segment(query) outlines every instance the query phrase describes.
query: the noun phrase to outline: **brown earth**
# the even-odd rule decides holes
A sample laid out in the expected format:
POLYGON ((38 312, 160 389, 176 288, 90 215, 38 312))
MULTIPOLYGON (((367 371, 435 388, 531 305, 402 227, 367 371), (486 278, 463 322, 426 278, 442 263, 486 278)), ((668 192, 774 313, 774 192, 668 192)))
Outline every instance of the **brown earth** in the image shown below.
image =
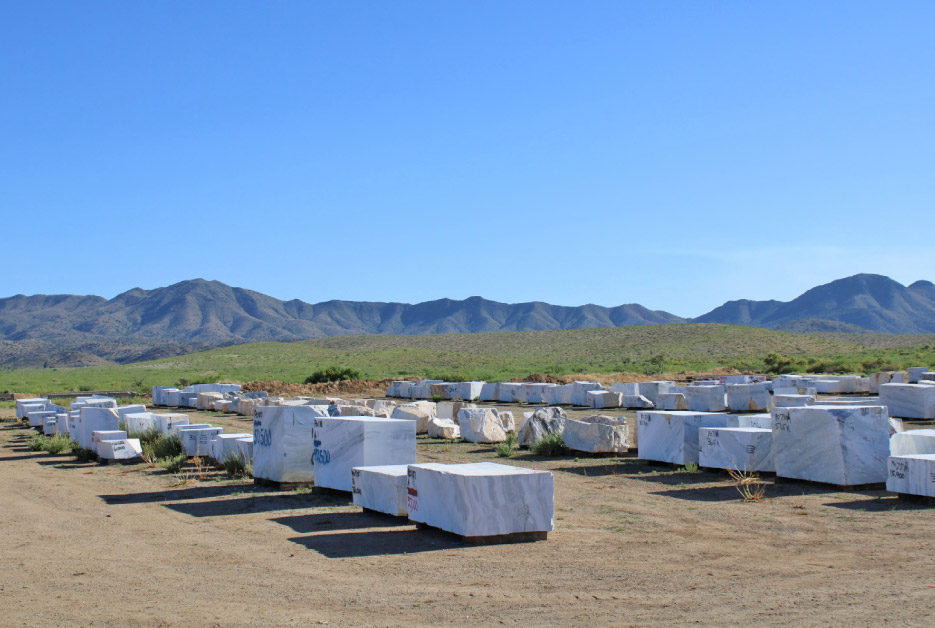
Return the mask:
MULTIPOLYGON (((553 470, 556 480, 555 530, 544 543, 470 547, 447 533, 417 529, 404 521, 360 512, 344 495, 255 490, 252 483, 226 479, 212 470, 178 487, 178 479, 146 466, 105 466, 75 463, 71 457, 29 452, 24 445, 30 431, 7 419, 0 429, 0 551, 4 568, 0 574, 1 625, 76 626, 271 626, 275 625, 402 626, 474 625, 561 626, 784 625, 819 626, 932 625, 930 580, 935 557, 928 547, 935 533, 935 509, 878 491, 845 492, 812 484, 768 482, 765 502, 743 504, 725 474, 710 472, 687 473, 648 465, 632 456, 538 458, 522 452, 506 459, 496 458, 491 447, 419 439, 419 461, 494 461, 553 470)), ((249 431, 248 419, 190 412, 197 419, 249 431)))

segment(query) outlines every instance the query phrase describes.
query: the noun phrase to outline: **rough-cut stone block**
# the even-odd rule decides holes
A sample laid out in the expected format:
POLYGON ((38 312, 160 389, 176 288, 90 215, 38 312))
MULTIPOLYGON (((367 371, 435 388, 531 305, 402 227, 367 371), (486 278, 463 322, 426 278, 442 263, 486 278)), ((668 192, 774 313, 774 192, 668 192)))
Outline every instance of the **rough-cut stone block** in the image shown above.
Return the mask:
POLYGON ((658 407, 657 398, 660 393, 675 392, 671 389, 675 388, 675 382, 662 380, 664 381, 639 382, 639 394, 640 394, 650 400, 654 405, 658 407))
POLYGON ((391 418, 402 420, 410 420, 416 422, 416 433, 427 433, 429 421, 437 416, 437 408, 436 404, 432 402, 421 401, 413 403, 403 404, 396 407, 392 414, 391 418))
POLYGON ((385 465, 375 466, 356 467, 351 470, 353 503, 359 507, 396 516, 407 516, 408 465, 385 465))
POLYGON ((587 391, 588 406, 595 409, 618 408, 622 406, 622 394, 609 391, 600 390, 600 391, 587 391))
POLYGON ((623 395, 641 395, 639 385, 639 383, 613 383, 610 391, 619 393, 623 395))
POLYGON ((120 430, 97 430, 92 432, 90 449, 96 453, 99 453, 98 448, 101 441, 108 440, 124 440, 128 437, 126 431, 120 430))
POLYGON ((638 457, 643 459, 683 465, 691 462, 698 463, 699 443, 699 427, 727 427, 728 414, 719 413, 684 411, 639 411, 637 415, 638 427, 638 457))
POLYGON ((436 464, 409 465, 407 507, 409 519, 448 531, 466 537, 482 537, 535 532, 547 532, 553 530, 554 504, 554 481, 552 473, 486 462, 454 465, 436 464))
POLYGON ((922 454, 935 454, 935 429, 914 429, 893 434, 890 439, 890 456, 896 456, 922 454))
POLYGON ((907 369, 908 377, 908 383, 913 384, 919 383, 922 374, 928 372, 928 367, 910 367, 907 369))
POLYGON ((887 406, 890 416, 912 419, 935 419, 935 386, 920 384, 885 384, 880 386, 880 404, 887 406))
POLYGON ((209 457, 219 463, 223 463, 230 455, 239 456, 238 444, 237 440, 253 436, 248 433, 234 433, 228 434, 220 433, 210 444, 209 457))
POLYGON ((772 433, 770 429, 747 427, 729 427, 725 428, 699 428, 699 465, 704 467, 745 471, 758 471, 771 472, 775 471, 771 450, 772 440, 772 433))
POLYGON ((560 407, 547 407, 536 410, 525 420, 518 433, 518 444, 523 447, 530 447, 546 436, 554 434, 562 434, 567 417, 566 412, 560 407))
POLYGON ((314 470, 313 457, 315 447, 313 438, 314 422, 323 414, 313 406, 268 406, 259 408, 254 416, 253 445, 253 457, 254 477, 270 481, 290 483, 309 482, 314 481, 314 470))
POLYGON ((68 413, 56 413, 56 434, 68 434, 68 413))
POLYGON ((656 398, 656 408, 660 410, 687 410, 688 408, 686 398, 683 393, 677 393, 672 392, 668 393, 659 393, 656 398))
POLYGON ((523 383, 506 382, 500 383, 499 392, 499 401, 503 403, 519 403, 523 401, 523 383))
POLYGON ((777 408, 773 410, 773 453, 777 476, 846 486, 881 483, 886 480, 891 428, 885 408, 880 406, 810 406, 805 407, 777 408))
POLYGON ((377 417, 344 417, 340 418, 323 418, 315 420, 313 433, 315 449, 313 453, 315 480, 316 486, 351 492, 351 469, 355 467, 406 464, 414 463, 416 458, 416 431, 414 421, 389 419, 377 417))
POLYGON ((553 383, 528 383, 523 385, 523 396, 526 403, 537 404, 547 403, 548 399, 549 389, 557 385, 553 383))
POLYGON ((475 409, 460 409, 458 416, 458 422, 460 427, 462 439, 469 442, 482 443, 498 443, 506 440, 506 434, 496 409, 479 408, 475 409))
POLYGON ((460 426, 452 419, 434 417, 428 420, 427 434, 431 438, 456 439, 460 439, 460 426))
POLYGON ((774 406, 779 407, 797 407, 813 405, 817 399, 812 395, 788 394, 778 394, 773 397, 774 406))
POLYGON ((407 381, 394 381, 388 386, 386 396, 394 398, 409 398, 409 389, 411 386, 411 382, 407 381))
POLYGON ((889 456, 888 463, 886 485, 887 490, 895 493, 931 497, 935 497, 935 453, 889 456))
POLYGON ((705 385, 699 386, 694 385, 685 387, 685 391, 686 403, 689 411, 698 412, 721 412, 727 409, 726 392, 726 386, 722 385, 705 385))
POLYGON ((222 427, 209 426, 211 427, 184 427, 179 430, 179 434, 182 446, 182 453, 188 456, 209 456, 212 450, 213 442, 223 431, 222 427))
POLYGON ((599 382, 576 381, 571 383, 571 387, 570 401, 571 405, 585 407, 589 407, 588 392, 593 391, 604 390, 599 382))
POLYGON ((483 385, 479 397, 479 401, 484 401, 488 402, 495 401, 499 401, 500 387, 500 383, 496 382, 488 382, 483 385))
POLYGON ((616 453, 627 452, 629 447, 629 432, 626 418, 595 415, 576 420, 567 419, 564 426, 563 437, 566 447, 572 450, 593 453, 616 453))
POLYGON ((444 401, 436 403, 436 410, 435 414, 438 418, 456 420, 459 412, 462 408, 476 408, 477 406, 472 403, 448 401, 444 401))
POLYGON ((732 412, 768 412, 773 406, 773 399, 765 383, 754 383, 750 384, 727 384, 727 401, 728 409, 732 412))
POLYGON ((139 460, 142 456, 142 449, 139 439, 131 438, 105 440, 98 443, 97 450, 98 457, 103 460, 139 460))
POLYGON ((552 406, 565 405, 570 405, 571 402, 572 384, 566 384, 564 385, 558 385, 549 389, 546 394, 547 398, 546 403, 552 406))
POLYGON ((631 409, 651 409, 655 407, 653 403, 643 395, 622 395, 621 400, 621 407, 631 409))
POLYGON ((754 428, 766 429, 771 430, 773 424, 772 415, 769 413, 760 413, 758 414, 750 414, 728 415, 727 422, 727 427, 754 428))
POLYGON ((77 440, 82 448, 91 449, 92 445, 92 435, 94 431, 113 431, 118 430, 119 422, 119 417, 115 409, 111 408, 91 407, 84 407, 79 410, 77 440))
POLYGON ((516 432, 516 424, 513 413, 512 411, 498 411, 498 415, 504 430, 506 433, 516 432))
POLYGON ((209 411, 214 409, 214 403, 223 399, 222 393, 208 392, 197 393, 196 406, 199 410, 209 411))

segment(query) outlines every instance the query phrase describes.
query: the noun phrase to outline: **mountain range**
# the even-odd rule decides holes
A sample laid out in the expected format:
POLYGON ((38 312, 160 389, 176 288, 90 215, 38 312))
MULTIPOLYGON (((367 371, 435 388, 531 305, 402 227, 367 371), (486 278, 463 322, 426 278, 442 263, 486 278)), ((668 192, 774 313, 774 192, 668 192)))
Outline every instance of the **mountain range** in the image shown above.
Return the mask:
POLYGON ((152 290, 134 288, 109 300, 98 296, 54 295, 16 296, 0 299, 0 366, 79 365, 128 362, 170 356, 217 346, 260 341, 289 341, 352 334, 427 334, 543 330, 701 322, 737 324, 799 332, 826 331, 906 333, 935 333, 935 284, 920 280, 907 287, 883 275, 860 274, 816 287, 789 302, 733 300, 693 320, 633 303, 609 308, 590 304, 576 307, 556 306, 541 302, 506 304, 475 297, 462 300, 443 299, 416 304, 340 301, 311 304, 299 300, 283 301, 255 291, 232 287, 220 282, 195 279, 152 290))

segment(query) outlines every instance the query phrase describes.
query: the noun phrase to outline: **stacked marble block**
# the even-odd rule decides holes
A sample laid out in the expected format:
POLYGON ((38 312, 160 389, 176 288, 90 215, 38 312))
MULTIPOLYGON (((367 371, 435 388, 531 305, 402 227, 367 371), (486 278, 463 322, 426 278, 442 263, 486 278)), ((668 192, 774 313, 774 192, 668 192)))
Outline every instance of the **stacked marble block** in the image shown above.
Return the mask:
POLYGON ((544 540, 554 524, 554 481, 552 473, 485 462, 464 464, 414 464, 408 466, 407 487, 407 513, 410 520, 447 531, 471 540, 481 540, 493 537, 512 537, 518 540, 544 540))
POLYGON ((893 427, 884 406, 808 406, 773 408, 772 450, 777 476, 844 486, 853 486, 886 482, 890 437, 893 427))
POLYGON ((359 467, 394 465, 407 465, 416 462, 416 421, 389 419, 381 417, 314 418, 312 435, 313 441, 314 480, 315 486, 351 492, 353 488, 352 468, 359 467))
POLYGON ((728 427, 728 413, 681 411, 641 411, 637 413, 638 445, 638 457, 647 460, 683 465, 690 463, 699 463, 699 431, 701 427, 718 428, 728 427))
POLYGON ((120 430, 106 430, 104 431, 93 431, 92 436, 92 444, 91 449, 97 454, 98 458, 104 461, 139 461, 142 457, 142 449, 139 439, 127 437, 127 432, 120 430))
POLYGON ((927 384, 891 384, 880 385, 880 404, 886 406, 891 416, 910 419, 935 419, 935 385, 927 384))
POLYGON ((313 435, 315 421, 328 415, 315 406, 263 406, 256 409, 253 424, 253 472, 256 480, 284 483, 312 483, 315 478, 315 469, 313 459, 316 450, 313 435))
POLYGON ((919 429, 895 433, 890 440, 890 452, 886 482, 887 490, 895 493, 928 497, 935 497, 935 429, 919 429))

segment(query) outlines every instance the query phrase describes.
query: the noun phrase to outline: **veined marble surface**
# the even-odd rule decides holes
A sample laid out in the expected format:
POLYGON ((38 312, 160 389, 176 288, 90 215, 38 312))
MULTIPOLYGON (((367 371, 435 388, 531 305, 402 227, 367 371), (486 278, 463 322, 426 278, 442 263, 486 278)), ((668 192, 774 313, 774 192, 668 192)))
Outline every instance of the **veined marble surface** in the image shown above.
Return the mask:
POLYGON ((627 452, 629 447, 629 432, 626 418, 596 415, 585 417, 579 420, 567 419, 564 424, 563 439, 567 448, 576 451, 595 453, 614 453, 627 452))
POLYGON ((889 456, 888 461, 888 473, 886 481, 886 490, 897 493, 924 496, 935 497, 935 454, 911 454, 911 455, 889 456))
POLYGON ((888 408, 890 415, 895 417, 917 419, 930 419, 935 418, 935 386, 924 384, 882 384, 880 388, 880 403, 888 408))
POLYGON ((353 503, 360 507, 396 516, 407 516, 407 499, 408 465, 383 465, 381 466, 356 467, 351 470, 353 503))
POLYGON ((727 423, 727 427, 736 428, 736 427, 745 428, 758 428, 771 430, 773 423, 772 415, 769 413, 758 413, 756 414, 734 414, 728 415, 727 423))
POLYGON ((935 429, 916 429, 895 433, 890 438, 890 456, 897 456, 923 454, 935 454, 935 429))
POLYGON ((685 393, 686 403, 689 411, 698 412, 721 412, 727 410, 726 385, 714 385, 706 386, 685 386, 685 393))
POLYGON ((253 455, 254 477, 279 482, 312 482, 314 478, 314 440, 313 435, 314 421, 320 419, 321 412, 313 406, 260 406, 255 412, 253 426, 253 455))
POLYGON ((315 448, 313 454, 316 486, 351 492, 352 488, 351 469, 357 467, 393 465, 407 465, 416 461, 416 439, 415 422, 377 417, 318 418, 314 424, 313 436, 315 448))
POLYGON ((728 409, 733 412, 768 412, 773 406, 773 400, 766 383, 751 383, 747 384, 727 384, 727 401, 728 409))
POLYGON ((450 465, 433 463, 409 466, 407 510, 410 520, 427 524, 466 537, 478 537, 527 532, 547 532, 553 530, 554 504, 554 479, 550 472, 534 470, 486 462, 450 465))
POLYGON ((77 437, 76 439, 82 448, 91 449, 92 445, 92 435, 94 431, 117 430, 119 425, 119 418, 115 409, 110 408, 92 407, 84 407, 79 410, 77 437))
POLYGON ((746 471, 755 471, 774 472, 775 468, 771 451, 772 443, 772 433, 771 429, 740 427, 730 428, 699 428, 699 465, 705 467, 746 471))
POLYGON ((882 482, 886 480, 891 426, 885 408, 881 406, 812 406, 806 407, 773 408, 773 453, 777 476, 848 486, 882 482))
POLYGON ((641 411, 637 413, 638 437, 638 457, 645 460, 651 460, 683 465, 692 462, 699 463, 699 427, 726 427, 728 419, 727 413, 694 412, 690 411, 641 411))

